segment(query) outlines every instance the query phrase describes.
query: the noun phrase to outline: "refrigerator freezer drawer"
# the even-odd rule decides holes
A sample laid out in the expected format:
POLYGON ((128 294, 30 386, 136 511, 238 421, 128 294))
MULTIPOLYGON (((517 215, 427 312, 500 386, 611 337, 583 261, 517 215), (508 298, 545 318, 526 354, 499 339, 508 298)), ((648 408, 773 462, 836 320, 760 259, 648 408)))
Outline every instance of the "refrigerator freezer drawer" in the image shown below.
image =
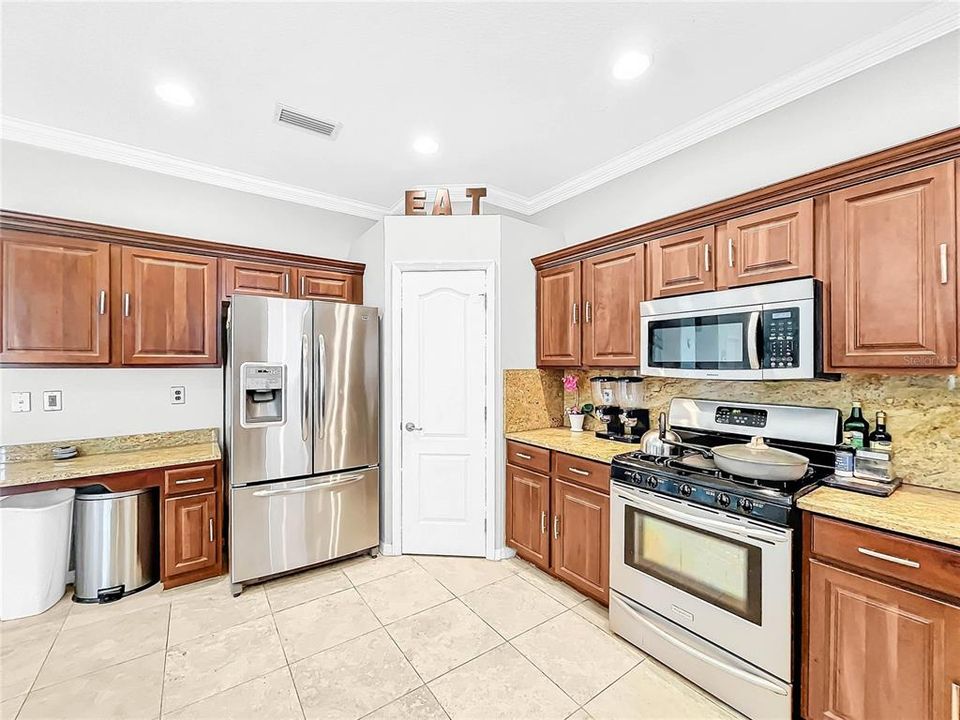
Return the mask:
POLYGON ((376 546, 379 542, 379 470, 373 468, 317 477, 231 489, 231 581, 241 583, 330 560, 376 546))

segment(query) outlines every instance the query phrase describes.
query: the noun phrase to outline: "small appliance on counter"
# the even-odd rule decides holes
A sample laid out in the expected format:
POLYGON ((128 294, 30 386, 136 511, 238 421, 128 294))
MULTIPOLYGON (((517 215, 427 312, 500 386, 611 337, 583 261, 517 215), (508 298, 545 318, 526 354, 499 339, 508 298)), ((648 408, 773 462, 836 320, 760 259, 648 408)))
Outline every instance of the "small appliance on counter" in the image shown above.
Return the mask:
POLYGON ((605 426, 605 430, 599 430, 595 433, 598 438, 613 439, 623 434, 623 424, 621 420, 621 408, 619 404, 619 383, 618 378, 610 376, 598 376, 590 379, 595 415, 605 426))
POLYGON ((620 389, 620 404, 622 408, 621 417, 623 428, 622 434, 614 439, 624 442, 635 443, 640 443, 643 435, 650 427, 649 410, 642 407, 642 386, 643 378, 635 376, 620 377, 619 383, 620 389))
POLYGON ((594 406, 594 414, 605 425, 604 429, 595 431, 597 437, 625 443, 640 443, 644 434, 649 428, 649 410, 642 407, 642 377, 636 376, 615 377, 611 376, 598 376, 590 379, 594 406))

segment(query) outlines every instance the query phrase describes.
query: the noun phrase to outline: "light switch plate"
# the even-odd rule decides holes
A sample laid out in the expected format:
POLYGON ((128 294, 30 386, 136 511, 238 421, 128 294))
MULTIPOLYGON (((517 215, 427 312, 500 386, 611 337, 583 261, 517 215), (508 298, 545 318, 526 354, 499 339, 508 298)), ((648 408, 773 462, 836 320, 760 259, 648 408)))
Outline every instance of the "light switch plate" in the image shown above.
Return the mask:
POLYGON ((171 386, 171 391, 170 400, 171 404, 185 404, 185 386, 171 386))
POLYGON ((31 392, 13 392, 11 395, 11 409, 12 413, 31 412, 31 392))
POLYGON ((62 391, 58 390, 54 390, 50 391, 43 391, 42 396, 43 403, 42 408, 45 411, 58 411, 62 410, 62 391))

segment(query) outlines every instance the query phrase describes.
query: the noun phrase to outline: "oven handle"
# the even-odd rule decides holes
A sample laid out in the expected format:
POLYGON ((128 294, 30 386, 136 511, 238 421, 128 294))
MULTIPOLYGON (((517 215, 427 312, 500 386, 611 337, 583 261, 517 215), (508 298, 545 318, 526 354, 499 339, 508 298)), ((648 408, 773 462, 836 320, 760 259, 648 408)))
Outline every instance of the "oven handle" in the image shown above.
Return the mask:
POLYGON ((760 311, 754 311, 750 313, 747 330, 748 340, 748 357, 751 369, 760 369, 760 335, 759 331, 761 314, 760 311))
POLYGON ((644 499, 631 493, 619 490, 621 500, 639 505, 643 509, 653 513, 681 521, 685 524, 705 527, 723 531, 744 537, 776 543, 786 542, 786 537, 781 535, 757 529, 749 528, 700 517, 694 517, 673 511, 644 499))
POLYGON ((773 683, 734 666, 729 665, 689 645, 658 627, 645 618, 627 603, 620 600, 621 605, 629 612, 634 619, 638 621, 648 630, 657 635, 662 639, 694 657, 719 669, 724 672, 735 676, 745 681, 781 696, 786 696, 788 692, 773 683))

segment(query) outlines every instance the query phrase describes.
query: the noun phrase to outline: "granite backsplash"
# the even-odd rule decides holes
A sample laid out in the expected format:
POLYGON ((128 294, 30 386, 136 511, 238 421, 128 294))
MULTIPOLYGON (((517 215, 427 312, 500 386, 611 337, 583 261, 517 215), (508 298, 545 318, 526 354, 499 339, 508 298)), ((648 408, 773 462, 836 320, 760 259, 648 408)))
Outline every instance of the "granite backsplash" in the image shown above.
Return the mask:
MULTIPOLYGON (((874 425, 876 410, 887 412, 887 426, 894 439, 896 470, 906 483, 960 492, 960 389, 955 376, 844 375, 836 382, 820 381, 743 382, 645 378, 643 385, 644 398, 654 423, 659 412, 666 411, 672 397, 683 397, 836 407, 847 417, 853 400, 862 401, 867 419, 874 425)), ((600 374, 616 376, 637 374, 622 370, 505 370, 504 381, 506 432, 570 425, 562 409, 576 403, 592 402, 589 378, 600 374), (569 373, 579 377, 579 390, 574 392, 563 391, 562 376, 569 373)), ((584 424, 586 429, 596 429, 600 422, 589 416, 584 424)))

